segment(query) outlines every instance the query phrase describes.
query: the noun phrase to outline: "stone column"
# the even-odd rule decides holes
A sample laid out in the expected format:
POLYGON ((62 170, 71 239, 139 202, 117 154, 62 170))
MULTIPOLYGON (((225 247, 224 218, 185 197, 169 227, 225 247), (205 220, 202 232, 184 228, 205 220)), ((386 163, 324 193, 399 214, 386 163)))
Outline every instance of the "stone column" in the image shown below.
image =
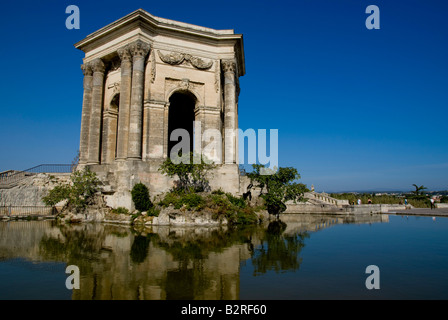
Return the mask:
POLYGON ((102 109, 103 103, 103 97, 104 77, 105 65, 101 59, 97 58, 91 62, 93 71, 92 90, 92 101, 90 117, 89 140, 89 149, 88 164, 100 164, 100 150, 101 128, 102 109))
POLYGON ((198 132, 195 132, 195 139, 201 139, 195 141, 197 147, 199 142, 201 144, 201 152, 207 159, 211 160, 216 164, 222 164, 222 144, 221 125, 220 127, 221 119, 221 115, 220 108, 216 106, 198 106, 195 110, 195 121, 201 121, 201 132, 198 137, 198 132))
POLYGON ((166 129, 164 125, 165 109, 165 102, 161 101, 145 101, 145 120, 146 124, 145 141, 146 148, 145 149, 145 159, 160 159, 164 157, 164 138, 166 134, 166 129))
POLYGON ((91 111, 92 93, 92 78, 93 70, 89 64, 80 65, 84 75, 83 85, 84 89, 83 98, 82 114, 81 125, 80 140, 80 144, 79 153, 80 151, 79 160, 79 164, 86 164, 88 159, 89 139, 90 115, 91 111))
POLYGON ((132 65, 131 59, 132 57, 129 50, 128 45, 117 50, 118 55, 120 56, 121 62, 121 74, 120 93, 118 121, 117 153, 116 160, 123 160, 127 158, 129 123, 130 106, 131 96, 132 65))
POLYGON ((138 40, 135 42, 130 44, 129 49, 133 57, 132 86, 131 92, 130 115, 129 129, 128 152, 128 159, 142 160, 142 137, 143 115, 144 78, 145 58, 148 53, 150 48, 148 44, 138 40))
POLYGON ((117 112, 112 110, 108 110, 104 112, 103 119, 103 125, 102 152, 101 163, 112 163, 115 158, 116 139, 117 123, 117 112))
POLYGON ((232 164, 236 163, 236 90, 235 74, 236 66, 236 62, 232 59, 230 60, 222 60, 221 63, 224 75, 224 145, 224 158, 226 164, 232 164))

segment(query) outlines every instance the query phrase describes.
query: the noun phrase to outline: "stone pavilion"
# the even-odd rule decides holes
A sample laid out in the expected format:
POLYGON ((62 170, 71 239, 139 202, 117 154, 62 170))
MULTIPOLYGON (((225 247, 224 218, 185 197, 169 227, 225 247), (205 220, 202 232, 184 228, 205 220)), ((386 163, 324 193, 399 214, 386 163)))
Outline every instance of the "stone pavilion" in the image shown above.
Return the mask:
MULTIPOLYGON (((89 35, 74 46, 85 53, 82 66, 84 91, 83 96, 80 139, 80 167, 90 167, 106 185, 103 190, 108 194, 107 199, 109 206, 133 208, 129 190, 140 181, 148 186, 152 195, 169 191, 174 181, 157 171, 160 165, 170 155, 170 151, 177 142, 170 139, 172 131, 179 128, 186 129, 192 138, 191 147, 198 128, 192 124, 200 122, 199 131, 214 130, 221 133, 222 140, 217 143, 219 147, 208 155, 218 166, 210 180, 211 187, 235 194, 241 194, 240 181, 238 166, 238 114, 239 78, 245 74, 243 36, 231 30, 217 30, 157 17, 143 10, 139 9, 89 35), (226 131, 236 133, 226 137, 226 131)), ((202 145, 208 141, 199 141, 202 145)))

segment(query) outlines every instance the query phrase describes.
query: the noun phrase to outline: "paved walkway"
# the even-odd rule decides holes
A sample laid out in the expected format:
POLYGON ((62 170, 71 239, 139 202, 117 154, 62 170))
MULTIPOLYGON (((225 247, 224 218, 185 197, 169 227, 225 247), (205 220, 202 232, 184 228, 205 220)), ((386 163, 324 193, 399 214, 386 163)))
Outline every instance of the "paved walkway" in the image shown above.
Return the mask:
POLYGON ((393 210, 387 213, 390 213, 388 214, 407 215, 411 215, 430 216, 447 216, 448 218, 448 208, 439 208, 435 209, 425 208, 412 208, 414 209, 404 210, 393 210))

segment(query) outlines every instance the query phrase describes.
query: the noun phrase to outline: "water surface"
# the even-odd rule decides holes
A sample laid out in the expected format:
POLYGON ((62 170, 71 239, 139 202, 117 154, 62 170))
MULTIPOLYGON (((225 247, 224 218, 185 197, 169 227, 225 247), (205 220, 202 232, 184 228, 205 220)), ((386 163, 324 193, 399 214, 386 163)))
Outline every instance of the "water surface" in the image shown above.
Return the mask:
POLYGON ((0 222, 0 299, 83 299, 87 300, 138 299, 158 300, 163 299, 337 299, 448 299, 448 218, 390 216, 386 215, 358 216, 326 216, 295 214, 283 216, 282 221, 262 226, 239 228, 187 228, 159 227, 136 229, 126 226, 99 224, 59 225, 51 221, 20 221, 0 222), (365 285, 366 277, 365 268, 370 265, 377 265, 380 271, 380 289, 368 290, 365 285), (69 265, 77 265, 80 271, 80 289, 67 290, 65 283, 68 276, 64 269, 69 265))

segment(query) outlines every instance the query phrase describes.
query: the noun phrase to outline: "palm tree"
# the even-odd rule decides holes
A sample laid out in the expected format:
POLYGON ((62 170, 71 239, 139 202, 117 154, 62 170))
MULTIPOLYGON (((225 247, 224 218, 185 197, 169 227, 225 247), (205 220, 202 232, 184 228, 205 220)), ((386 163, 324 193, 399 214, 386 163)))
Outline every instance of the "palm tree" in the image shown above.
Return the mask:
POLYGON ((413 192, 415 196, 418 196, 423 194, 423 190, 428 189, 422 185, 420 186, 418 186, 415 184, 412 185, 414 186, 416 190, 415 191, 411 191, 413 192))

